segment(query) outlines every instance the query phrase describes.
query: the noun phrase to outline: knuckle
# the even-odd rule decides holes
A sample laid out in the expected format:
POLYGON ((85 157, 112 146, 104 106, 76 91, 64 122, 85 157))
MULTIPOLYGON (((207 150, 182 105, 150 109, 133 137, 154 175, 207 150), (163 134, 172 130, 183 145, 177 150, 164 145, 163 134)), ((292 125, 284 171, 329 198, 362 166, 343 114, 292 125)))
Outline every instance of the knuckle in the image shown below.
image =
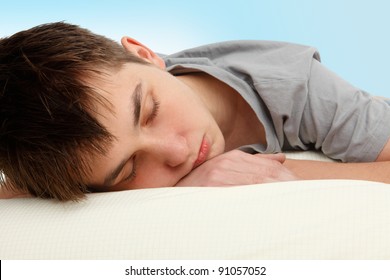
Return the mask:
POLYGON ((214 185, 222 183, 221 182, 221 178, 223 178, 222 175, 223 175, 220 169, 213 169, 208 172, 207 177, 208 184, 214 185))
POLYGON ((219 157, 217 160, 216 168, 218 168, 226 166, 230 164, 231 164, 232 160, 230 157, 219 157))

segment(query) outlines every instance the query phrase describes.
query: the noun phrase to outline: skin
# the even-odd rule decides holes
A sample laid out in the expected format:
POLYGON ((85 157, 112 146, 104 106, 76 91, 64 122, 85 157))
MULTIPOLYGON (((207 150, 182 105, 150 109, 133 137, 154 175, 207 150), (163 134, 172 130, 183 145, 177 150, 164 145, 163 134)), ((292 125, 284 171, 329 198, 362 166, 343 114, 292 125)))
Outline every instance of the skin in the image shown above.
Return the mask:
POLYGON ((106 98, 113 102, 116 119, 110 119, 109 114, 101 113, 107 118, 100 120, 110 128, 118 140, 114 143, 113 148, 105 158, 100 158, 94 163, 95 169, 90 179, 98 190, 114 190, 174 186, 221 186, 250 184, 301 179, 360 179, 390 183, 389 171, 390 167, 390 141, 385 146, 374 163, 334 163, 298 160, 286 160, 284 155, 249 155, 234 149, 246 144, 254 143, 259 141, 265 143, 264 129, 255 116, 251 108, 245 103, 237 92, 209 76, 196 74, 174 77, 166 72, 163 60, 145 46, 133 39, 124 36, 122 46, 127 50, 151 63, 155 67, 134 65, 129 65, 117 73, 111 73, 112 84, 105 82, 100 85, 106 98), (128 101, 133 90, 140 81, 145 92, 144 106, 141 110, 141 122, 135 129, 132 125, 131 115, 134 110, 128 101), (107 170, 112 170, 124 159, 129 161, 114 182, 106 183, 107 170), (149 122, 150 117, 153 113, 153 100, 159 102, 158 114, 149 122), (135 165, 137 170, 135 178, 127 180, 135 165))
MULTIPOLYGON (((147 61, 151 65, 128 64, 117 72, 107 72, 106 76, 89 82, 112 104, 111 113, 101 106, 97 108, 99 121, 108 128, 116 138, 106 155, 99 155, 91 160, 92 171, 86 180, 87 184, 97 191, 113 191, 133 189, 178 186, 227 186, 302 179, 362 179, 390 183, 390 141, 385 146, 375 162, 371 163, 335 163, 301 160, 287 160, 283 154, 267 155, 252 155, 235 150, 242 145, 259 142, 265 143, 264 129, 247 103, 230 87, 205 74, 197 73, 174 77, 166 71, 164 61, 144 45, 129 37, 123 37, 122 44, 125 49, 147 61), (136 108, 134 98, 135 94, 140 96, 139 101, 140 106, 139 120, 135 115, 136 108)), ((0 198, 20 196, 22 194, 8 193, 0 190, 0 198)))
POLYGON ((116 139, 108 153, 94 159, 91 164, 94 168, 86 183, 98 191, 112 191, 142 188, 167 187, 177 185, 233 185, 240 181, 246 183, 253 180, 237 177, 238 172, 248 178, 248 166, 252 167, 252 172, 261 182, 292 180, 298 178, 282 164, 286 158, 282 155, 251 155, 237 151, 232 151, 214 161, 212 159, 256 139, 265 139, 261 123, 249 123, 255 118, 253 112, 242 114, 248 111, 238 94, 215 80, 210 81, 211 77, 197 74, 175 77, 167 72, 163 61, 144 45, 130 38, 124 38, 121 43, 129 51, 148 61, 151 65, 128 64, 116 73, 107 73, 107 78, 91 82, 102 95, 111 102, 114 115, 101 106, 98 115, 99 121, 109 129, 116 139), (233 180, 222 182, 216 179, 219 173, 228 171, 233 180), (140 95, 140 118, 134 116, 138 106, 134 102, 134 95, 140 95), (205 174, 198 174, 208 180, 199 180, 192 176, 186 176, 194 170, 205 174), (218 163, 219 169, 210 173, 206 166, 218 163), (226 90, 231 94, 226 99, 226 90), (236 134, 237 128, 244 131, 236 134), (249 135, 246 137, 237 137, 237 135, 249 135), (270 174, 262 177, 258 174, 270 174), (116 168, 124 163, 123 168, 116 168))

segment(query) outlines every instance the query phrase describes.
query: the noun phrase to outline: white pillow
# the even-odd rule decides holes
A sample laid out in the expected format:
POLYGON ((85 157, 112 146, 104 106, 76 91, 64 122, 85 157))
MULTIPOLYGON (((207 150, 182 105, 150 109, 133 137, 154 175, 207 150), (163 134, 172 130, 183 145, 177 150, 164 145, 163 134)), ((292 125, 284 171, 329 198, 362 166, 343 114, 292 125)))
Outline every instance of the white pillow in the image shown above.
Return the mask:
POLYGON ((301 181, 223 188, 198 187, 150 189, 110 193, 90 194, 87 200, 80 203, 64 203, 33 198, 24 198, 0 201, 0 259, 390 259, 390 185, 363 181, 335 180, 319 180, 315 181, 301 181))

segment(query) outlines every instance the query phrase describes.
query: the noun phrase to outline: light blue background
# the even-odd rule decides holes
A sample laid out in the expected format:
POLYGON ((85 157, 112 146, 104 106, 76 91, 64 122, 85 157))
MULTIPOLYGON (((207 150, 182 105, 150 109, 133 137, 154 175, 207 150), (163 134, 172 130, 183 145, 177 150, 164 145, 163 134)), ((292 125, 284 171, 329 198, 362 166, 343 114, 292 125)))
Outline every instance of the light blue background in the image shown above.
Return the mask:
POLYGON ((138 1, 34 1, 11 1, 7 0, 0 3, 0 37, 8 36, 18 31, 43 23, 55 21, 64 21, 80 25, 96 32, 118 40, 124 35, 132 36, 158 52, 169 53, 192 46, 225 40, 240 39, 258 39, 288 41, 315 46, 320 50, 323 63, 348 81, 376 95, 390 97, 387 81, 389 80, 390 21, 389 16, 390 2, 385 0, 372 0, 368 1, 356 0, 246 0, 232 1, 220 0, 214 1, 210 0, 138 1))

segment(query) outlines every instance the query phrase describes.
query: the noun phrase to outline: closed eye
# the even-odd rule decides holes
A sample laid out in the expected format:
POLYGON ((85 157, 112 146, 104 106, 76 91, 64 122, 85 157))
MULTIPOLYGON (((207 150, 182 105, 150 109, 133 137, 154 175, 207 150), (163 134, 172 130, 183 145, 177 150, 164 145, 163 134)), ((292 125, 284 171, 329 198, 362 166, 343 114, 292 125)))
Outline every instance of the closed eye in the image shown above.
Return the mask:
POLYGON ((132 162, 133 160, 132 169, 132 170, 130 174, 124 179, 123 178, 123 182, 131 181, 135 179, 136 175, 137 168, 136 163, 136 156, 133 156, 132 162))
POLYGON ((148 124, 154 120, 157 116, 159 111, 160 106, 160 102, 154 98, 153 99, 153 105, 152 110, 150 114, 151 115, 149 115, 146 123, 148 124))

